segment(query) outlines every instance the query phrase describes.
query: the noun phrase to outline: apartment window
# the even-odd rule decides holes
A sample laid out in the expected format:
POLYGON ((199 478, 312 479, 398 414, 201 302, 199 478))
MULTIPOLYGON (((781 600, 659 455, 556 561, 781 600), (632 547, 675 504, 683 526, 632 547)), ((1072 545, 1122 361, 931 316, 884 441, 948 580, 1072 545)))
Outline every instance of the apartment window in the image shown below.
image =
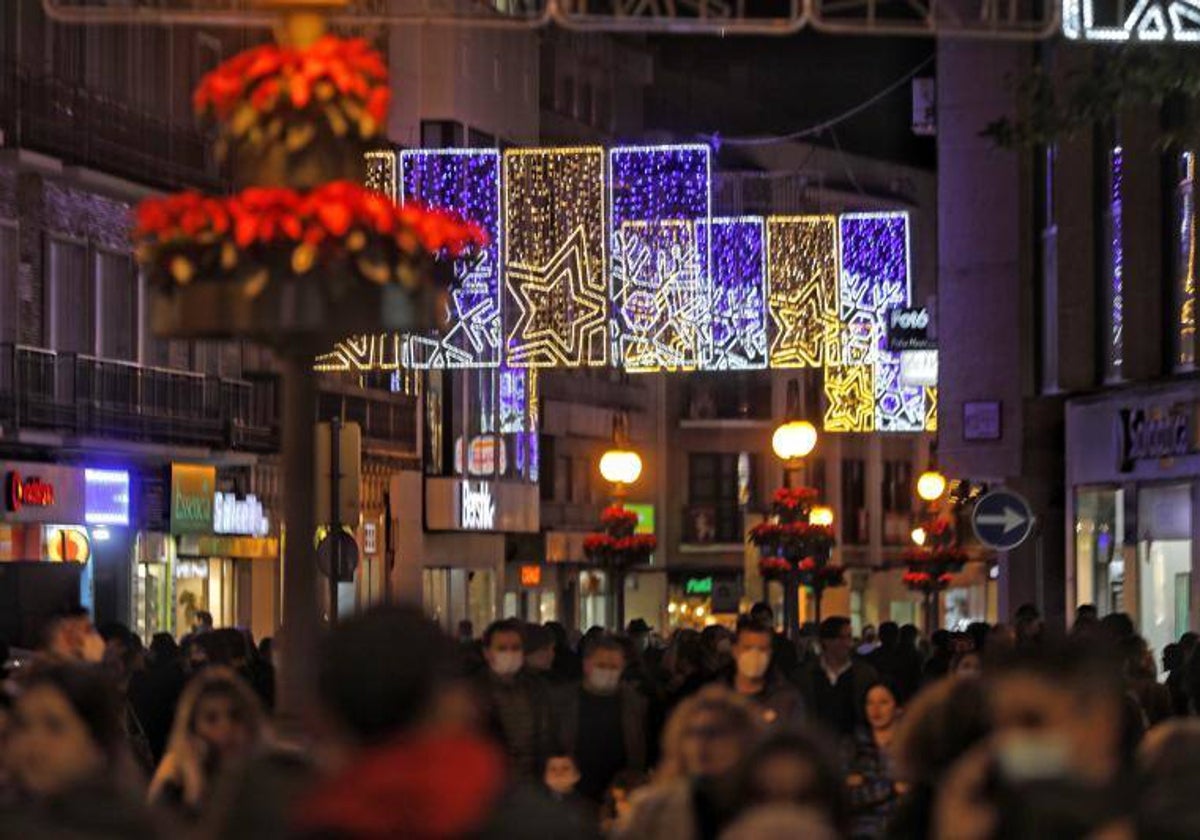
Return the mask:
POLYGON ((1118 382, 1122 377, 1124 342, 1124 291, 1123 212, 1123 189, 1124 149, 1119 143, 1113 143, 1107 152, 1104 185, 1104 198, 1101 229, 1103 237, 1101 248, 1102 316, 1100 320, 1102 331, 1100 338, 1104 382, 1118 382))
POLYGON ((692 453, 689 458, 688 496, 689 502, 685 523, 685 540, 694 543, 730 543, 742 541, 742 502, 749 490, 752 497, 756 457, 745 453, 692 453))
POLYGON ((869 542, 868 515, 866 503, 866 470, 864 460, 855 458, 843 458, 841 463, 842 473, 842 493, 841 506, 843 518, 843 535, 847 543, 859 545, 869 542))
POLYGON ((15 225, 0 223, 0 342, 16 342, 18 335, 19 312, 18 295, 18 265, 17 230, 15 225))
POLYGON ((597 90, 595 97, 594 116, 593 123, 595 127, 602 131, 607 132, 611 131, 613 127, 612 102, 612 95, 609 90, 597 90))
POLYGON ((558 87, 558 96, 556 105, 556 109, 559 113, 566 114, 571 114, 574 110, 575 88, 574 79, 569 76, 565 76, 560 81, 558 87))
POLYGON ((883 507, 886 512, 897 513, 907 513, 911 511, 912 503, 912 479, 913 471, 911 462, 904 460, 886 460, 883 465, 883 507))
POLYGON ((443 120, 423 120, 421 124, 421 147, 426 148, 454 148, 463 146, 463 126, 455 121, 443 120))
POLYGON ((578 99, 576 103, 575 114, 576 118, 582 122, 590 123, 593 118, 592 110, 593 98, 593 89, 591 83, 584 81, 580 83, 578 99))
POLYGON ((138 325, 137 312, 138 308, 137 275, 128 255, 98 250, 95 254, 96 281, 99 292, 99 304, 100 320, 98 326, 100 338, 100 355, 105 358, 132 361, 137 361, 138 325))
POLYGON ((92 354, 95 347, 95 315, 94 286, 87 272, 87 249, 85 243, 52 236, 47 247, 46 264, 49 293, 48 309, 52 340, 54 349, 64 352, 92 354))
POLYGON ((472 148, 496 148, 496 141, 493 135, 473 129, 468 129, 468 146, 472 148))
POLYGON ((554 480, 555 488, 559 491, 561 500, 567 502, 575 502, 575 494, 573 480, 572 459, 567 456, 559 456, 555 461, 555 475, 554 480))
POLYGON ((1174 323, 1170 331, 1174 341, 1174 367, 1178 372, 1194 370, 1196 359, 1196 230, 1195 205, 1195 152, 1185 151, 1177 155, 1177 183, 1174 196, 1173 252, 1174 258, 1174 323))
MULTIPOLYGON (((541 471, 539 478, 539 496, 542 501, 551 502, 555 500, 556 480, 556 469, 541 471)), ((539 448, 543 463, 556 465, 555 454, 555 437, 543 434, 539 439, 539 448)))

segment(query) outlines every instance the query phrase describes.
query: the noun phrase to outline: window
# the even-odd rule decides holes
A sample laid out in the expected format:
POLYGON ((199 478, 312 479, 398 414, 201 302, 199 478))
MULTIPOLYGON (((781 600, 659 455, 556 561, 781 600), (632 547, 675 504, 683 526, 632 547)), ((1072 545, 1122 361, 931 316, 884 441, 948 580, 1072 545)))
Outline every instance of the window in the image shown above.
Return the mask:
POLYGON ((592 122, 593 116, 592 112, 593 96, 592 97, 593 90, 591 84, 586 81, 582 81, 579 87, 579 94, 575 109, 575 115, 578 120, 582 122, 588 123, 592 122))
POLYGON ((845 457, 842 461, 842 493, 841 506, 843 513, 843 536, 847 543, 860 545, 869 541, 869 524, 866 500, 865 462, 861 459, 845 457))
POLYGON ((566 75, 559 83, 559 92, 556 104, 558 113, 569 114, 573 112, 574 108, 575 91, 574 80, 570 77, 566 75))
MULTIPOLYGON (((556 469, 544 470, 540 475, 539 496, 542 501, 551 502, 555 500, 556 480, 556 469)), ((547 435, 540 436, 539 445, 542 457, 545 462, 552 465, 556 465, 555 454, 555 437, 547 435)))
POLYGON ((48 312, 54 349, 64 352, 87 354, 93 353, 95 345, 95 316, 94 285, 90 280, 86 267, 87 248, 83 243, 51 236, 47 250, 46 274, 49 279, 49 291, 48 312))
POLYGON ((1195 154, 1189 150, 1178 154, 1177 182, 1174 197, 1174 222, 1172 228, 1174 267, 1174 324, 1170 330, 1175 345, 1174 368, 1180 372, 1194 370, 1196 359, 1196 229, 1195 206, 1195 154))
POLYGON ((475 129, 468 129, 468 146, 472 148, 494 148, 496 145, 495 136, 475 129))
POLYGON ((688 497, 689 504, 685 519, 685 541, 692 543, 740 543, 744 538, 742 531, 742 499, 748 489, 752 498, 756 468, 756 456, 743 453, 692 453, 689 457, 688 497))
POLYGON ((443 120, 423 120, 421 124, 421 147, 426 148, 448 148, 461 147, 463 143, 463 126, 455 121, 443 120))
POLYGON ((555 472, 554 483, 561 500, 569 503, 575 501, 575 493, 573 485, 573 478, 572 459, 567 456, 559 456, 555 461, 555 472))
POLYGON ((132 361, 137 361, 138 331, 138 317, 137 275, 128 255, 97 250, 94 257, 97 286, 99 290, 100 334, 100 355, 105 358, 132 361))
POLYGON ((884 470, 883 487, 883 507, 886 512, 907 513, 911 511, 912 504, 912 477, 913 471, 911 463, 906 460, 886 460, 883 465, 884 470))

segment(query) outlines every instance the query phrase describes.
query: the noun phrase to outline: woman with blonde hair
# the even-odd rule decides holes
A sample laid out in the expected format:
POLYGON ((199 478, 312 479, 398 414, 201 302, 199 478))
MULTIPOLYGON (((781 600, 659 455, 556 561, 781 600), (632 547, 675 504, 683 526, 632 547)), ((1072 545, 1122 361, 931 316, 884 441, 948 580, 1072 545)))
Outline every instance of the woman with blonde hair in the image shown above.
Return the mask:
POLYGON ((762 715, 751 702, 723 685, 713 684, 703 688, 676 708, 665 727, 663 741, 663 758, 652 785, 636 798, 627 824, 619 828, 620 836, 645 840, 683 840, 716 836, 737 812, 740 763, 762 730, 762 715))
POLYGON ((215 667, 199 672, 186 687, 180 699, 167 749, 150 785, 149 798, 152 804, 162 805, 192 819, 201 817, 221 779, 253 753, 264 740, 266 726, 260 702, 251 688, 231 669, 215 667))

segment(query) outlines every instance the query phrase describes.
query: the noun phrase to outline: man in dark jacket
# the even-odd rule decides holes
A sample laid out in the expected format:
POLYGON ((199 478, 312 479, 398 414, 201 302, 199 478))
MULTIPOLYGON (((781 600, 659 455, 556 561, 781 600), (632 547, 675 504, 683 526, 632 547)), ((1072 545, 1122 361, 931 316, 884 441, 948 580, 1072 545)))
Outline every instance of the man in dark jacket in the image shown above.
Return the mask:
POLYGON ((798 690, 775 668, 772 641, 774 635, 772 626, 759 623, 752 615, 740 617, 737 624, 733 649, 734 665, 724 680, 734 691, 752 701, 761 710, 764 721, 769 725, 788 726, 798 724, 801 715, 802 703, 798 690))
POLYGON ((548 684, 524 668, 524 642, 522 625, 514 619, 494 622, 486 630, 482 639, 487 671, 483 678, 482 693, 488 708, 491 728, 507 752, 515 774, 530 780, 539 778, 546 759, 558 752, 552 698, 548 684))
POLYGON ((635 688, 621 679, 626 667, 626 652, 621 642, 611 636, 603 635, 590 640, 583 652, 583 681, 564 688, 557 705, 561 726, 561 743, 566 753, 574 757, 580 773, 578 792, 599 804, 612 780, 622 770, 642 770, 646 767, 647 737, 647 701, 635 688))
POLYGON ((838 736, 852 736, 857 728, 866 726, 864 704, 867 691, 878 679, 878 674, 868 663, 852 660, 853 636, 849 619, 841 616, 826 618, 818 627, 818 639, 821 650, 820 656, 798 673, 797 682, 811 715, 838 736))

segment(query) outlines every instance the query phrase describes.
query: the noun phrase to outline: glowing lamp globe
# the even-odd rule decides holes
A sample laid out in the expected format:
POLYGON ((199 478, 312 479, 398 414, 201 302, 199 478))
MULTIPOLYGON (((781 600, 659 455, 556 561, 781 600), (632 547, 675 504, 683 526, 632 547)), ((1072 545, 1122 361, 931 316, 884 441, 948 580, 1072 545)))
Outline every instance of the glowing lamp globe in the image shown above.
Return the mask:
POLYGON ((927 534, 924 528, 920 527, 915 527, 911 533, 911 538, 914 544, 918 546, 923 546, 925 543, 927 538, 927 534))
POLYGON ((945 477, 935 470, 928 470, 920 475, 917 482, 917 492, 920 498, 929 503, 942 497, 946 490, 947 482, 945 477))
POLYGON ((831 507, 825 506, 814 506, 810 512, 809 517, 809 524, 815 526, 831 527, 834 522, 834 513, 831 507))
POLYGON ((640 457, 637 453, 630 450, 613 449, 605 452, 600 461, 599 466, 600 472, 604 479, 610 483, 626 485, 637 481, 642 471, 642 462, 640 457))
POLYGON ((775 453, 783 461, 806 457, 814 449, 817 442, 817 432, 813 424, 807 421, 792 421, 782 425, 775 430, 772 440, 772 446, 775 453))

